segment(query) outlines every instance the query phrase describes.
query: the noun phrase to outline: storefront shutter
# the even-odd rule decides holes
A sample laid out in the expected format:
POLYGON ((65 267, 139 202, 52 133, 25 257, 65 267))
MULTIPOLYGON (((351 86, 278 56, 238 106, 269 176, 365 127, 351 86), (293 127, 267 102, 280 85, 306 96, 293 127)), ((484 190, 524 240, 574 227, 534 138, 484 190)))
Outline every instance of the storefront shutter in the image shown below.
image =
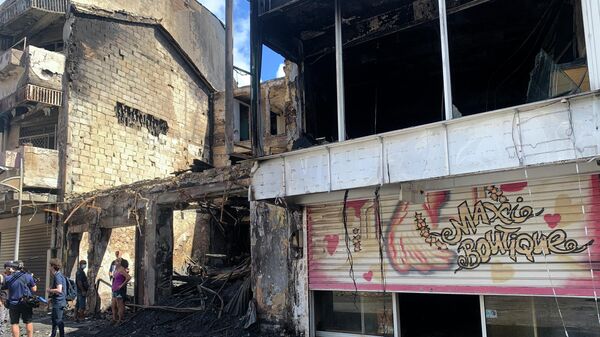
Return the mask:
POLYGON ((307 222, 309 265, 309 285, 312 290, 355 290, 376 291, 381 290, 415 292, 546 295, 593 296, 596 288, 600 286, 598 268, 600 260, 600 176, 596 175, 572 176, 496 185, 493 181, 486 185, 439 191, 424 191, 421 202, 400 201, 398 195, 381 197, 378 208, 374 197, 346 202, 346 232, 343 219, 344 201, 307 206, 307 222), (380 242, 376 217, 379 209, 383 237, 380 242))
MULTIPOLYGON (((23 215, 21 227, 19 260, 24 261, 26 269, 39 279, 38 285, 38 295, 43 295, 45 291, 46 274, 48 269, 47 252, 50 247, 51 225, 46 223, 46 217, 45 213, 39 213, 33 216, 31 215, 23 215)), ((14 251, 16 228, 16 217, 0 219, 0 261, 2 264, 14 258, 14 251)))

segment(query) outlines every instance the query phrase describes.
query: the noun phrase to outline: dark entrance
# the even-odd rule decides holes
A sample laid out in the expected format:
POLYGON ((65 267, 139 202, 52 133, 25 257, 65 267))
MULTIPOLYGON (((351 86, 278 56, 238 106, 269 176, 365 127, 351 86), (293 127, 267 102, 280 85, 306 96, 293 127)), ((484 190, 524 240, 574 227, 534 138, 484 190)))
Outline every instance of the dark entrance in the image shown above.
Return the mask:
POLYGON ((400 328, 402 337, 482 337, 479 297, 471 295, 450 295, 416 294, 399 294, 400 328))

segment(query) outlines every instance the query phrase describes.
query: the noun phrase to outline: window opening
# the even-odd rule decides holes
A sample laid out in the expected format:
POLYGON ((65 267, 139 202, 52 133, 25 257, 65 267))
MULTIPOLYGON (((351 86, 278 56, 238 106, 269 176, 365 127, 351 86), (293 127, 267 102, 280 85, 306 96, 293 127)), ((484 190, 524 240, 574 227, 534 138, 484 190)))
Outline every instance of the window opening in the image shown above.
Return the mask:
POLYGON ((281 135, 285 133, 285 119, 283 115, 282 114, 271 111, 270 114, 270 133, 272 136, 281 135))
POLYGON ((593 298, 559 298, 555 299, 551 297, 519 297, 497 296, 484 296, 487 337, 510 337, 514 336, 527 337, 560 337, 565 336, 565 327, 569 336, 586 337, 598 337, 600 334, 595 303, 593 298), (563 317, 562 321, 558 312, 557 302, 563 317))
POLYGON ((324 291, 314 291, 315 306, 315 326, 318 336, 327 335, 323 332, 333 332, 374 336, 394 336, 392 295, 380 293, 358 293, 355 298, 354 292, 324 291))
POLYGON ((585 50, 581 4, 581 0, 524 0, 509 4, 505 1, 490 1, 456 13, 448 15, 448 30, 452 79, 453 103, 461 115, 468 115, 584 92, 590 89, 585 50))
POLYGON ((249 105, 240 101, 235 101, 234 108, 234 123, 235 121, 234 130, 234 140, 238 142, 242 141, 246 141, 250 140, 250 109, 249 105))
POLYGON ((31 145, 35 147, 50 149, 56 149, 56 130, 57 126, 55 123, 54 125, 36 126, 24 126, 20 127, 19 136, 19 145, 31 145))

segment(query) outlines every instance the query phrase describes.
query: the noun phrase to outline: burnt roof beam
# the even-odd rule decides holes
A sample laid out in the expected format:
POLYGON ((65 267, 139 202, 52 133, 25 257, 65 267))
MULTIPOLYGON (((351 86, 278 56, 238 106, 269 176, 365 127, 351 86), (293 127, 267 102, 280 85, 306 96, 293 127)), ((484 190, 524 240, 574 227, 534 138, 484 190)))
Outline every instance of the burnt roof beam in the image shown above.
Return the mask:
MULTIPOLYGON (((344 26, 344 47, 350 47, 392 34, 426 23, 438 20, 439 16, 437 4, 433 1, 428 2, 420 1, 414 1, 414 2, 404 5, 378 15, 367 18, 361 18, 349 19, 349 23, 344 26), (430 4, 429 6, 423 4, 430 4)), ((335 50, 331 36, 334 34, 334 26, 324 28, 323 33, 311 39, 304 40, 304 52, 307 59, 318 57, 331 53, 335 50)), ((494 0, 454 0, 447 2, 447 15, 450 15, 494 0)))

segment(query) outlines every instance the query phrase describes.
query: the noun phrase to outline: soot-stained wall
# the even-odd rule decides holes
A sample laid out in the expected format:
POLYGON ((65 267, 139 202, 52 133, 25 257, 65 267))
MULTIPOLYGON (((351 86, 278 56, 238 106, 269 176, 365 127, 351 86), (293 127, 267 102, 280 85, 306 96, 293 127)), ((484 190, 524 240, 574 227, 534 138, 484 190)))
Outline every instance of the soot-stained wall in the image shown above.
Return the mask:
POLYGON ((59 121, 59 129, 62 136, 61 148, 65 157, 65 194, 90 191, 157 177, 163 177, 177 170, 185 169, 195 158, 209 159, 208 129, 210 92, 203 84, 200 77, 181 56, 157 25, 134 23, 79 14, 72 14, 67 23, 67 60, 64 83, 66 112, 59 121))

